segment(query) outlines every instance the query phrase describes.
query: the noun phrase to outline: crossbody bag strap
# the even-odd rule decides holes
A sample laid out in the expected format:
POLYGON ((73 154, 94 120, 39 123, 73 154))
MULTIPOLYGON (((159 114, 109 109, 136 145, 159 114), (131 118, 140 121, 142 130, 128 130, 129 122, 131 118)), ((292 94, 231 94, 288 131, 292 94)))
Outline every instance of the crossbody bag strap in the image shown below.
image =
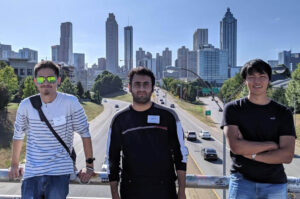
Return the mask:
POLYGON ((72 155, 71 157, 71 153, 69 149, 65 143, 61 138, 56 132, 53 128, 44 114, 41 108, 42 104, 41 99, 39 95, 36 95, 29 98, 31 102, 31 103, 35 109, 37 109, 38 112, 40 117, 41 121, 44 121, 52 133, 60 143, 65 149, 68 153, 73 161, 74 161, 72 155))

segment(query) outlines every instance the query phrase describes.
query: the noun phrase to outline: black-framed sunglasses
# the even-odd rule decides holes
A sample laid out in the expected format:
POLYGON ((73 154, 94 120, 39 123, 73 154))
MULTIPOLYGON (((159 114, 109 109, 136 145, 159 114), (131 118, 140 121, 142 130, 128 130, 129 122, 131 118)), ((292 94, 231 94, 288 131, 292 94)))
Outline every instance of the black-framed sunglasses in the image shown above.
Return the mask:
POLYGON ((45 76, 39 76, 37 77, 36 78, 36 82, 39 84, 43 84, 47 79, 47 82, 52 84, 55 83, 56 83, 57 79, 57 77, 53 76, 43 77, 45 76))

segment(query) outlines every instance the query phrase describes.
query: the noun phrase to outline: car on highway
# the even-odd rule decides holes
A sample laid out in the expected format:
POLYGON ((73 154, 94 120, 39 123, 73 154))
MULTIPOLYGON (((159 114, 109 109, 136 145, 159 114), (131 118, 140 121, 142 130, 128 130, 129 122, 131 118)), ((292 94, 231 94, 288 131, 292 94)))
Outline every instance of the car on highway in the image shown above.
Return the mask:
POLYGON ((119 108, 119 105, 117 104, 116 103, 114 107, 116 108, 119 108))
POLYGON ((165 104, 164 101, 161 101, 161 104, 165 104))
POLYGON ((199 137, 203 139, 211 139, 211 135, 210 135, 209 131, 203 130, 201 130, 199 134, 199 137))
POLYGON ((171 103, 170 108, 175 108, 175 106, 176 105, 172 104, 171 103))
POLYGON ((105 99, 103 99, 103 102, 107 102, 107 100, 105 99))
POLYGON ((100 171, 103 172, 107 172, 108 166, 106 163, 103 163, 100 171))
POLYGON ((186 136, 187 140, 192 141, 196 141, 197 139, 196 132, 192 131, 187 131, 186 136))
POLYGON ((204 160, 217 160, 218 158, 216 151, 214 148, 206 147, 201 150, 202 157, 203 155, 204 160))

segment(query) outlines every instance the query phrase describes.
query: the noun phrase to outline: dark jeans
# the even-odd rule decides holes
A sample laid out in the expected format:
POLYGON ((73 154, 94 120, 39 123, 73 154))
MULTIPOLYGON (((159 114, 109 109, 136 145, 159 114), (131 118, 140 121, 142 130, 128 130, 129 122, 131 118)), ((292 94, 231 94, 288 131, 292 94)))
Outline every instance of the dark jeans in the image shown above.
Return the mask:
POLYGON ((43 176, 39 176, 33 177, 23 180, 21 190, 22 199, 65 199, 67 196, 69 191, 69 187, 70 175, 66 175, 52 176, 45 175, 43 176))
POLYGON ((174 181, 162 180, 144 180, 140 181, 134 180, 122 180, 120 184, 120 191, 121 199, 177 199, 176 186, 174 181))

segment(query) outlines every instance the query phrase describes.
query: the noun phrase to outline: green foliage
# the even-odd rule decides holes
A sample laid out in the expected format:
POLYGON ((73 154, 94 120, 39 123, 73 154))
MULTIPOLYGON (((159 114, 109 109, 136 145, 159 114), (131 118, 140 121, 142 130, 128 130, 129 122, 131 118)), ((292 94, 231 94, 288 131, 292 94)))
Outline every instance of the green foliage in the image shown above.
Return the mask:
POLYGON ((0 100, 0 110, 4 109, 7 105, 9 101, 9 94, 5 84, 2 82, 0 82, 0 97, 1 95, 0 100))
POLYGON ((101 93, 102 96, 108 94, 122 90, 122 81, 119 77, 119 76, 114 75, 111 73, 107 71, 104 71, 104 72, 96 77, 92 90, 96 93, 97 91, 99 95, 101 93))
POLYGON ((17 75, 15 75, 14 70, 13 68, 9 66, 6 66, 0 70, 0 82, 3 82, 5 84, 8 91, 8 93, 10 97, 14 94, 15 94, 18 89, 18 82, 17 75))
POLYGON ((61 84, 58 89, 58 91, 65 93, 71 94, 76 96, 77 90, 75 86, 71 83, 68 77, 65 77, 64 81, 61 84))
POLYGON ((282 87, 278 88, 273 88, 268 90, 270 90, 269 93, 269 97, 275 101, 280 103, 284 105, 288 105, 287 100, 285 96, 285 94, 286 90, 282 87))
POLYGON ((287 89, 286 90, 285 95, 287 102, 288 106, 293 107, 296 101, 296 105, 297 111, 300 111, 300 64, 298 64, 298 66, 296 70, 292 72, 292 78, 288 85, 287 89))
POLYGON ((185 101, 195 102, 195 101, 197 94, 197 93, 200 94, 201 97, 202 93, 203 92, 199 92, 203 88, 207 86, 199 79, 196 80, 191 82, 185 82, 177 79, 169 78, 164 78, 163 81, 163 88, 167 90, 173 94, 175 96, 180 96, 181 88, 182 90, 182 99, 187 100, 185 101))
POLYGON ((91 99, 89 100, 93 99, 91 97, 90 91, 88 89, 84 94, 84 98, 87 99, 91 99))
POLYGON ((0 70, 7 66, 8 66, 6 62, 1 60, 0 61, 0 70))
POLYGON ((77 90, 77 95, 80 97, 78 98, 83 98, 84 90, 82 85, 80 81, 78 81, 76 86, 77 90))
POLYGON ((97 90, 96 92, 95 90, 92 100, 94 103, 101 104, 102 98, 99 91, 97 90))
POLYGON ((247 89, 248 88, 243 88, 243 90, 242 91, 243 84, 243 80, 240 74, 238 72, 234 77, 227 79, 222 86, 218 95, 219 95, 220 99, 224 100, 227 102, 237 98, 235 97, 245 96, 243 95, 248 94, 247 89))
POLYGON ((27 76, 24 82, 24 86, 22 98, 23 99, 27 97, 31 96, 35 94, 37 94, 37 90, 33 80, 33 77, 31 76, 27 76))

